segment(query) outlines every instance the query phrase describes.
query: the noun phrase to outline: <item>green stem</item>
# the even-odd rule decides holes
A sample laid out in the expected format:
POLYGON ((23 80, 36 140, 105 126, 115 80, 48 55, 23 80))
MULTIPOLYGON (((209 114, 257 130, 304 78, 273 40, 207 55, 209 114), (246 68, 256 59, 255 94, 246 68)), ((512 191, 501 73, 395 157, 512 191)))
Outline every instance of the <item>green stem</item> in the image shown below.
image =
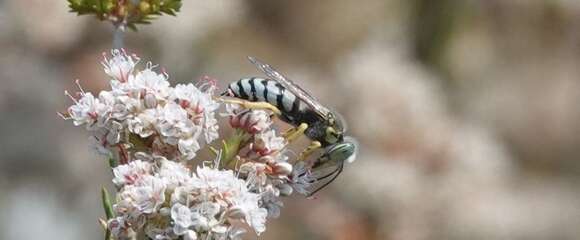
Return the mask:
POLYGON ((106 230, 104 239, 107 240, 111 240, 111 233, 109 229, 107 228, 106 230))

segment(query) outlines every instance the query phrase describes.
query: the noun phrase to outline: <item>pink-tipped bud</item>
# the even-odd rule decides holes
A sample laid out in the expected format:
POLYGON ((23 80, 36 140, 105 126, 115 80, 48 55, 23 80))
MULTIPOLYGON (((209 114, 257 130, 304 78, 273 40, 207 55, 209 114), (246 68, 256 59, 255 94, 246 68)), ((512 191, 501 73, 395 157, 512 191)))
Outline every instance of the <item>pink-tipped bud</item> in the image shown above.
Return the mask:
POLYGON ((277 162, 279 163, 275 163, 273 167, 274 172, 279 175, 286 176, 292 173, 292 169, 293 169, 292 165, 286 162, 277 162))

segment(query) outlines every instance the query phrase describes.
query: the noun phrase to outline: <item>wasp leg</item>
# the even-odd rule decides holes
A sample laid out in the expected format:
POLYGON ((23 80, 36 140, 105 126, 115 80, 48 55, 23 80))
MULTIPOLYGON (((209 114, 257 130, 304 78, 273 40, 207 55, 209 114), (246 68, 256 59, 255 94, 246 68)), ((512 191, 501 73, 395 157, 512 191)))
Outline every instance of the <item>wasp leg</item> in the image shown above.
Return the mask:
POLYGON ((219 100, 225 103, 237 104, 247 109, 266 109, 271 111, 277 115, 281 115, 281 111, 275 106, 267 102, 255 102, 244 100, 227 98, 229 99, 220 98, 219 100))
POLYGON ((337 169, 333 171, 329 174, 325 176, 318 178, 317 181, 319 181, 328 177, 332 176, 332 178, 327 182, 320 186, 316 189, 308 194, 307 197, 310 197, 324 188, 334 181, 341 173, 343 170, 343 164, 341 164, 337 169))
POLYGON ((284 132, 282 135, 287 141, 289 143, 290 143, 303 134, 306 129, 308 128, 308 124, 304 123, 301 123, 299 126, 291 128, 284 132))
POLYGON ((312 141, 310 145, 301 153, 298 159, 298 161, 300 161, 304 160, 316 150, 320 148, 321 147, 321 143, 318 141, 312 141))

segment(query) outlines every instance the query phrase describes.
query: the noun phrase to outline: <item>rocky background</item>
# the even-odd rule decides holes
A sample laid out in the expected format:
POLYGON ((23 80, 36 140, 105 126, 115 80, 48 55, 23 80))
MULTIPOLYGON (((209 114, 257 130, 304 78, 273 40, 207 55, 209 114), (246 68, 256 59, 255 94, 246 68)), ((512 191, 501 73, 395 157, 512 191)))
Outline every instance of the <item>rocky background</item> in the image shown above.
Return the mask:
MULTIPOLYGON (((256 56, 273 65, 317 96, 322 102, 344 114, 351 134, 361 142, 359 159, 346 168, 342 176, 315 199, 308 200, 298 196, 287 199, 281 217, 268 222, 268 231, 258 239, 414 240, 433 239, 580 239, 580 0, 534 0, 520 1, 498 0, 318 0, 270 1, 186 0, 178 17, 164 17, 125 36, 126 49, 166 68, 173 82, 190 82, 205 74, 219 79, 222 87, 243 76, 257 75, 257 71, 244 58, 248 55, 256 56)), ((79 78, 86 89, 95 91, 104 87, 107 81, 99 63, 102 52, 111 48, 112 27, 89 17, 78 17, 68 12, 65 1, 24 0, 0 0, 0 239, 102 239, 102 232, 96 220, 103 215, 99 199, 100 185, 111 185, 106 161, 89 152, 86 132, 58 118, 56 114, 70 104, 62 94, 64 89, 74 89, 74 79, 79 78)))

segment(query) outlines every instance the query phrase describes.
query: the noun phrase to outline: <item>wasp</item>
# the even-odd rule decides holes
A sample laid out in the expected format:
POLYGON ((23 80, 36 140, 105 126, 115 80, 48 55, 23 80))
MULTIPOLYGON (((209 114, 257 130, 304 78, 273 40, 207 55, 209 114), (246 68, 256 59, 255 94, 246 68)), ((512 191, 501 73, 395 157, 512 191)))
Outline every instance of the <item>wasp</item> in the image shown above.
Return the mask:
POLYGON ((233 101, 249 108, 267 108, 280 115, 280 119, 295 127, 283 134, 290 141, 303 134, 312 140, 311 144, 301 153, 299 159, 303 160, 317 149, 324 148, 323 152, 312 164, 312 171, 316 173, 333 166, 335 168, 330 173, 317 177, 317 181, 331 177, 329 181, 310 193, 310 196, 328 185, 338 177, 342 171, 345 162, 352 162, 356 157, 358 146, 353 138, 345 136, 346 125, 341 115, 319 103, 317 99, 288 78, 281 74, 272 67, 252 57, 248 57, 249 61, 268 77, 266 78, 254 77, 241 79, 230 84, 227 91, 222 94, 231 96, 244 100, 239 102, 233 101))

